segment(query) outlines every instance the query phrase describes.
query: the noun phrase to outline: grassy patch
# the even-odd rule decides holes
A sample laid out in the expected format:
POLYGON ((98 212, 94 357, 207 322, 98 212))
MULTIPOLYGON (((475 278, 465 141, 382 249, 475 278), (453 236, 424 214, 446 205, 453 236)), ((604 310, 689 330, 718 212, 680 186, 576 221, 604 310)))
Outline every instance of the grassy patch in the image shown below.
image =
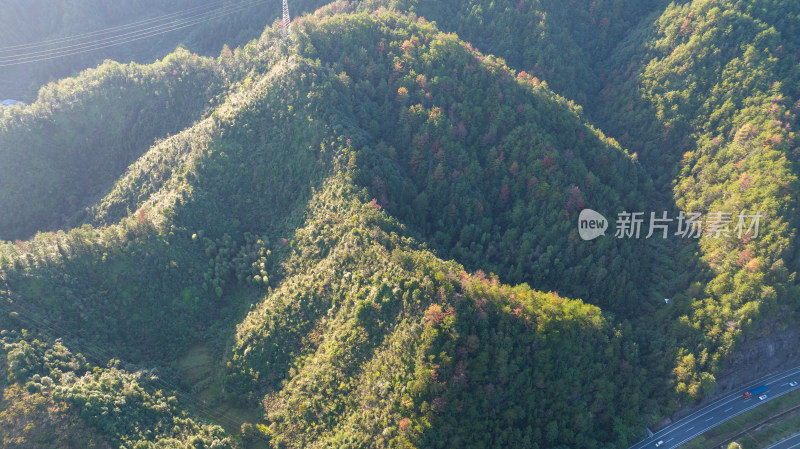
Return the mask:
POLYGON ((195 401, 194 407, 200 414, 224 427, 228 432, 236 434, 240 432, 241 424, 248 422, 253 423, 262 421, 260 414, 248 408, 239 407, 226 400, 222 387, 222 374, 220 368, 214 359, 212 351, 205 344, 197 344, 190 349, 177 363, 178 370, 182 377, 189 381, 192 385, 193 397, 195 401))
POLYGON ((757 427, 742 437, 737 439, 744 449, 757 449, 764 448, 796 433, 800 427, 800 408, 787 414, 778 419, 757 427))
POLYGON ((194 384, 210 376, 213 371, 212 367, 213 359, 210 349, 206 345, 199 344, 192 347, 178 362, 178 369, 182 376, 194 384))

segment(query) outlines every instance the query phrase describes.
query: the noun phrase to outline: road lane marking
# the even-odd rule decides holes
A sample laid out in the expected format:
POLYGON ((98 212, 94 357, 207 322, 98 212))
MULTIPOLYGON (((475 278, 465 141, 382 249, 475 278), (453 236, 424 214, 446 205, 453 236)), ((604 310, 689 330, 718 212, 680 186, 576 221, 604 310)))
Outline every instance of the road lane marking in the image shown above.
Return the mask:
POLYGON ((692 431, 690 430, 694 429, 694 426, 691 427, 686 430, 688 431, 692 431))
MULTIPOLYGON (((707 427, 701 431, 695 433, 691 436, 681 441, 674 446, 676 448, 693 439, 709 430, 714 428, 744 413, 755 408, 759 405, 766 402, 760 402, 754 403, 748 407, 742 410, 740 410, 729 416, 722 417, 718 422, 707 427)), ((783 395, 790 391, 786 391, 781 393, 770 399, 774 399, 783 395)))
POLYGON ((714 416, 713 416, 709 417, 709 418, 705 420, 706 422, 710 421, 714 419, 714 416))
MULTIPOLYGON (((691 413, 678 421, 661 429, 658 433, 663 435, 667 435, 689 424, 703 416, 718 410, 727 405, 740 399, 742 393, 731 393, 729 396, 721 398, 703 408, 691 413)), ((792 376, 800 374, 800 366, 795 368, 760 379, 760 382, 753 382, 766 385, 773 384, 792 376)), ((722 417, 720 422, 709 428, 712 428, 738 415, 755 407, 755 404, 742 410, 734 412, 733 416, 722 417)), ((644 439, 628 449, 644 448, 649 443, 648 439, 644 439)), ((679 443, 678 446, 688 441, 688 439, 679 443)), ((787 392, 783 392, 777 395, 781 395, 787 392)))
POLYGON ((800 443, 795 443, 794 441, 800 440, 800 432, 793 435, 782 440, 769 446, 764 449, 772 449, 780 447, 786 449, 792 449, 800 447, 800 443))
POLYGON ((733 409, 733 407, 729 407, 729 408, 724 411, 727 412, 733 409))

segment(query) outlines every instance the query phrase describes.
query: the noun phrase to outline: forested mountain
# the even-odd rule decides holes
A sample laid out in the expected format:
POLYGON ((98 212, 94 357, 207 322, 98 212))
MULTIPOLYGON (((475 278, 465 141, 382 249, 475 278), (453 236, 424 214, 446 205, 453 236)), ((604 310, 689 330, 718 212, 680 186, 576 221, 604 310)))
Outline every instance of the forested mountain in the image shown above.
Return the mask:
POLYGON ((670 263, 654 265, 670 271, 684 271, 667 280, 668 287, 653 289, 676 297, 670 328, 658 328, 656 334, 668 333, 679 342, 678 389, 694 397, 714 391, 713 373, 718 371, 743 328, 759 322, 759 316, 791 311, 797 292, 792 274, 800 261, 793 238, 797 227, 797 151, 792 130, 797 110, 798 9, 775 1, 743 2, 694 1, 679 6, 656 2, 572 2, 569 9, 554 1, 424 3, 371 0, 350 7, 364 10, 380 6, 406 8, 458 33, 487 51, 508 59, 512 66, 542 76, 556 91, 585 105, 587 115, 604 130, 620 140, 622 147, 642 158, 643 168, 651 173, 656 195, 650 197, 650 207, 677 215, 679 210, 713 213, 759 213, 765 215, 760 237, 754 240, 703 238, 699 243, 678 241, 679 247, 662 250, 675 259, 670 263), (698 345, 694 330, 706 335, 698 345), (525 31, 523 21, 530 17, 527 27, 539 32, 525 31), (703 292, 696 291, 699 285, 708 285, 703 292))
POLYGON ((158 139, 179 131, 203 116, 234 77, 231 70, 214 60, 200 57, 181 50, 154 64, 146 66, 133 64, 125 66, 110 61, 75 78, 67 79, 42 89, 38 100, 32 107, 19 110, 12 108, 2 110, 4 144, 0 152, 0 177, 17 180, 7 184, 0 206, 6 213, 2 218, 3 238, 10 240, 29 237, 37 231, 56 230, 81 219, 85 208, 111 187, 131 163, 135 161, 158 139))
POLYGON ((41 89, 33 105, 0 108, 0 206, 10 212, 0 218, 0 248, 0 327, 2 331, 0 434, 9 447, 453 447, 588 448, 627 447, 670 412, 715 392, 717 376, 737 350, 737 342, 766 323, 797 326, 797 150, 793 133, 798 106, 799 9, 774 2, 493 1, 435 2, 371 0, 335 2, 295 20, 287 40, 275 24, 247 44, 211 58, 182 48, 150 64, 107 62, 41 89), (760 235, 659 239, 614 237, 613 221, 623 211, 761 213, 760 235), (612 223, 606 236, 583 242, 576 224, 584 207, 602 212, 612 223))
POLYGON ((707 269, 700 279, 705 286, 692 303, 684 306, 681 323, 702 330, 707 337, 693 347, 687 344, 676 369, 679 390, 695 395, 696 382, 719 370, 741 332, 754 329, 761 319, 778 314, 789 316, 797 306, 798 291, 794 273, 798 265, 796 234, 798 222, 797 197, 798 153, 792 128, 797 126, 798 74, 797 67, 800 48, 797 31, 800 7, 779 2, 719 2, 699 1, 669 7, 654 23, 643 30, 645 45, 630 38, 622 43, 610 65, 615 65, 596 116, 619 136, 624 145, 642 156, 643 165, 650 167, 657 186, 671 187, 676 207, 688 211, 761 213, 764 217, 758 237, 701 238, 700 259, 707 269), (622 60, 629 65, 620 71, 622 60))

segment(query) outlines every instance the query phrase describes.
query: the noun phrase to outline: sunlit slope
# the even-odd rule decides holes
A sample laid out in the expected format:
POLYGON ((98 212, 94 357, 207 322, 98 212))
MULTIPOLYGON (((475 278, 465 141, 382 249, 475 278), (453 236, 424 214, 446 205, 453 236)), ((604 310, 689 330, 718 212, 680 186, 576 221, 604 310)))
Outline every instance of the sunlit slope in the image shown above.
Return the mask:
POLYGON ((650 15, 661 11, 669 2, 662 0, 644 2, 635 0, 574 0, 567 2, 556 0, 459 0, 432 2, 413 0, 338 0, 326 7, 331 11, 354 11, 369 12, 385 8, 402 11, 436 23, 443 31, 458 33, 461 39, 470 43, 484 53, 504 58, 510 66, 519 71, 523 70, 544 81, 556 92, 587 108, 597 101, 597 93, 607 81, 603 65, 620 41, 626 37, 635 26, 650 15))
POLYGON ((66 79, 43 88, 37 102, 30 106, 0 109, 0 211, 0 238, 9 240, 29 238, 38 231, 51 231, 80 223, 85 217, 85 208, 107 192, 129 165, 141 156, 156 140, 189 126, 203 115, 225 89, 232 73, 216 60, 198 57, 180 49, 162 61, 147 66, 118 64, 110 61, 77 77, 66 79))
POLYGON ((644 289, 634 279, 648 276, 637 261, 649 251, 643 244, 612 238, 586 243, 577 236, 577 214, 584 206, 610 213, 644 208, 650 191, 648 178, 630 155, 583 120, 579 112, 527 74, 513 72, 497 59, 479 54, 453 36, 436 34, 421 20, 407 28, 396 25, 393 18, 376 21, 363 16, 336 16, 317 23, 301 23, 307 34, 296 36, 299 48, 331 69, 359 101, 351 107, 343 100, 347 115, 366 133, 366 141, 352 140, 359 183, 369 188, 379 203, 443 256, 455 258, 470 268, 496 272, 505 278, 589 299, 624 314, 633 301, 639 302, 644 289), (340 29, 348 31, 334 42, 328 37, 340 29))
MULTIPOLYGON (((496 253, 466 250, 437 238, 448 230, 485 227, 484 244, 515 246, 518 233, 531 242, 522 254, 555 271, 536 288, 570 290, 569 276, 582 276, 578 270, 598 270, 596 284, 580 286, 598 302, 614 306, 615 298, 603 292, 605 256, 625 259, 636 250, 614 240, 582 244, 575 229, 576 213, 584 204, 612 210, 640 205, 643 197, 622 190, 627 185, 648 186, 634 159, 583 121, 577 111, 529 77, 517 74, 431 26, 393 13, 302 19, 287 46, 272 29, 227 64, 241 64, 242 75, 208 115, 148 149, 87 212, 94 225, 3 246, 1 255, 3 290, 7 327, 26 327, 36 322, 81 351, 102 345, 106 352, 88 354, 99 365, 107 352, 146 366, 167 363, 195 341, 225 341, 237 311, 250 300, 259 303, 236 329, 225 388, 253 407, 267 395, 265 425, 256 430, 275 445, 381 445, 374 437, 431 448, 478 439, 487 444, 597 446, 633 438, 641 399, 636 392, 640 370, 636 345, 596 307, 522 286, 510 287, 476 270, 503 266, 496 253), (425 247, 428 241, 443 254, 470 258, 470 275, 457 262, 444 262, 425 247), (427 230, 414 213, 423 213, 442 222, 427 230), (463 215, 462 227, 446 221, 463 215)), ((130 434, 130 427, 108 427, 101 416, 87 422, 113 441, 130 434)), ((84 388, 56 398, 82 410, 81 391, 91 391, 104 377, 98 373, 84 388)), ((110 369, 105 376, 131 382, 127 374, 110 369)))
MULTIPOLYGON (((331 10, 395 8, 435 21, 442 30, 453 31, 485 52, 504 57, 512 68, 525 70, 547 82, 555 91, 581 104, 590 119, 637 157, 656 185, 648 199, 649 210, 677 215, 680 210, 702 212, 707 218, 719 212, 732 214, 731 230, 738 224, 738 213, 763 214, 759 237, 742 239, 734 232, 724 238, 683 239, 676 237, 647 256, 651 290, 646 298, 673 297, 672 308, 655 307, 647 301, 628 301, 627 305, 639 319, 640 340, 648 340, 650 366, 673 377, 672 384, 680 394, 694 398, 715 392, 716 378, 741 335, 762 327, 759 338, 768 340, 768 323, 796 307, 797 242, 797 153, 795 137, 798 91, 797 73, 800 15, 795 4, 776 1, 696 1, 687 3, 603 1, 552 2, 544 1, 472 1, 425 3, 413 1, 372 1, 333 3, 331 10)), ((780 326, 795 326, 790 319, 780 326)))
POLYGON ((194 203, 180 210, 200 215, 186 220, 188 225, 209 217, 218 236, 234 227, 257 234, 266 226, 276 226, 288 213, 272 214, 264 211, 290 211, 314 178, 318 180, 333 156, 327 147, 345 138, 346 165, 358 169, 357 181, 372 192, 380 204, 443 255, 456 258, 470 268, 496 272, 514 282, 524 282, 586 298, 625 314, 650 288, 633 280, 649 275, 638 261, 651 250, 641 243, 612 239, 584 243, 577 237, 577 214, 584 206, 607 212, 644 209, 650 189, 648 178, 634 160, 603 134, 585 123, 579 112, 526 74, 516 75, 501 63, 473 51, 452 36, 440 35, 432 26, 415 23, 399 26, 394 18, 376 22, 364 15, 301 22, 290 48, 282 51, 295 54, 283 63, 270 44, 273 34, 246 48, 237 62, 257 67, 235 89, 235 93, 207 119, 156 146, 132 166, 107 196, 89 209, 95 224, 111 223, 149 203, 194 203), (263 114, 266 102, 285 102, 285 111, 263 114), (233 169, 237 178, 219 180, 233 169))
POLYGON ((639 376, 636 347, 595 307, 551 293, 536 292, 525 285, 512 287, 479 273, 470 276, 455 262, 444 262, 402 235, 402 227, 340 178, 327 183, 311 200, 307 224, 295 233, 283 278, 238 327, 227 387, 266 408, 266 425, 260 430, 278 447, 382 447, 386 446, 455 447, 469 443, 508 447, 548 447, 559 445, 597 447, 603 442, 624 442, 635 435, 639 376))
MULTIPOLYGON (((714 392, 713 374, 719 371, 741 335, 759 327, 763 320, 781 315, 788 319, 797 307, 797 200, 798 149, 795 141, 800 75, 798 71, 800 12, 797 4, 773 1, 739 2, 696 1, 667 7, 661 15, 632 34, 619 47, 607 67, 610 77, 597 115, 605 129, 616 134, 628 149, 639 152, 643 166, 651 172, 661 190, 672 194, 677 209, 701 212, 708 218, 717 213, 731 214, 730 233, 719 238, 706 235, 700 240, 698 256, 706 268, 697 279, 702 282, 686 291, 687 300, 675 302, 680 317, 671 330, 679 349, 675 373, 678 391, 694 397, 714 392), (735 231, 739 213, 762 215, 759 228, 741 236, 735 231), (699 330, 705 337, 696 339, 691 329, 699 330)), ((791 320, 779 326, 797 326, 791 320)))

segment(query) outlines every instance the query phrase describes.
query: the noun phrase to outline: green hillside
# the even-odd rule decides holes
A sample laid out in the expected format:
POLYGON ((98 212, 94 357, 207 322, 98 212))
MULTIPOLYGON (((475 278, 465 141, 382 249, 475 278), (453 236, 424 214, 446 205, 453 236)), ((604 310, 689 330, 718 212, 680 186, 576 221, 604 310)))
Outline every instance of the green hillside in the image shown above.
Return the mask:
POLYGON ((429 2, 375 1, 333 3, 294 21, 290 38, 283 40, 276 24, 245 45, 210 59, 181 48, 150 65, 107 63, 42 88, 34 105, 0 109, 0 209, 0 292, 1 383, 0 434, 9 446, 245 448, 445 447, 594 448, 627 447, 664 416, 716 391, 717 379, 741 339, 767 321, 795 327, 791 312, 797 308, 797 149, 793 138, 797 112, 800 9, 771 2, 696 1, 673 4, 616 1, 429 2), (762 213, 760 232, 718 238, 614 238, 613 221, 623 211, 703 212, 762 213), (607 236, 585 242, 578 236, 578 215, 584 207, 599 211, 612 222, 607 236))
MULTIPOLYGON (((586 116, 640 159, 642 168, 650 174, 655 189, 646 196, 648 208, 677 216, 679 212, 730 213, 735 226, 738 213, 763 215, 757 239, 723 239, 677 240, 648 254, 651 288, 645 293, 673 297, 674 309, 658 312, 655 327, 649 313, 634 312, 643 321, 641 338, 650 342, 653 365, 672 371, 663 361, 676 365, 677 390, 694 398, 714 392, 714 378, 743 333, 755 328, 761 320, 796 306, 797 286, 794 274, 800 261, 794 238, 797 226, 797 152, 794 136, 798 96, 797 64, 799 15, 796 7, 773 1, 697 1, 685 3, 577 1, 566 7, 559 1, 425 3, 372 0, 356 3, 355 8, 393 7, 409 10, 478 45, 482 50, 506 58, 512 67, 543 77, 555 91, 584 105, 586 116)), ((625 307, 637 307, 640 301, 627 301, 625 307)), ((592 298, 591 293, 577 292, 578 296, 592 298)), ((499 266, 492 270, 507 275, 499 266)))
MULTIPOLYGON (((486 433, 486 443, 533 444, 540 436, 549 443, 596 445, 629 435, 639 406, 635 389, 637 350, 596 308, 552 294, 536 293, 526 286, 506 287, 481 274, 469 276, 456 263, 445 263, 409 238, 405 226, 382 210, 409 185, 421 192, 438 178, 436 167, 409 169, 414 155, 400 153, 391 146, 406 147, 425 131, 438 139, 451 157, 440 157, 440 171, 493 169, 498 175, 476 190, 493 213, 492 197, 506 195, 521 208, 527 181, 513 193, 501 193, 521 162, 525 180, 542 177, 538 197, 563 209, 546 221, 566 231, 577 206, 569 204, 568 176, 542 164, 539 157, 561 160, 552 146, 575 145, 566 173, 585 177, 571 189, 590 200, 614 202, 614 171, 641 172, 631 158, 587 125, 565 101, 435 29, 395 14, 330 17, 298 24, 292 49, 273 43, 273 31, 246 48, 231 64, 259 61, 216 109, 191 127, 151 147, 90 210, 89 220, 105 226, 95 229, 85 227, 4 247, 4 279, 12 311, 57 329, 76 329, 63 337, 76 348, 101 346, 137 363, 166 364, 196 341, 220 339, 241 306, 256 300, 255 310, 238 327, 224 390, 257 406, 262 395, 279 394, 293 402, 308 393, 277 380, 314 379, 334 363, 343 375, 392 369, 403 386, 392 408, 375 407, 383 417, 364 428, 357 402, 356 377, 332 385, 339 393, 318 404, 327 426, 312 433, 282 423, 299 419, 293 408, 267 407, 267 426, 254 433, 295 446, 336 441, 367 441, 377 424, 392 417, 404 431, 389 438, 418 445, 453 444, 486 433), (471 149, 457 146, 458 127, 443 117, 442 109, 457 110, 455 98, 440 90, 440 82, 461 93, 460 107, 474 134, 496 136, 471 149), (372 78, 345 69, 359 66, 348 53, 329 51, 339 29, 351 29, 349 46, 372 42, 372 78), (509 117, 491 130, 465 111, 491 106, 509 117), (419 76, 431 79, 428 106, 411 103, 424 91, 397 94, 419 76), (389 185, 380 201, 358 191, 364 187, 380 196, 375 162, 385 158, 389 185), (439 80, 440 72, 422 65, 415 69, 406 40, 420 41, 416 56, 431 61, 428 67, 448 67, 449 80, 439 80), (514 135, 540 135, 540 155, 523 155, 514 135), (502 85, 490 99, 465 93, 467 85, 502 85), (419 348, 413 357, 384 354, 396 340, 419 348), (608 174, 593 175, 581 158, 604 159, 608 174), (509 146, 509 163, 488 157, 502 140, 509 146), (604 378, 604 366, 623 366, 628 380, 604 378), (501 355, 480 348, 486 337, 508 346, 501 355), (490 390, 481 404, 469 405, 471 386, 490 390), (393 254, 394 265, 371 273, 382 254, 393 254), (411 75, 395 76, 390 85, 383 78, 405 62, 411 75), (482 433, 463 433, 463 420, 481 422, 482 433), (306 342, 307 335, 330 318, 330 329, 318 329, 320 341, 306 342), (585 363, 585 369, 572 371, 563 354, 585 363), (454 376, 460 388, 450 392, 440 376, 454 376), (485 413, 505 415, 504 433, 485 413), (496 408, 510 400, 517 404, 511 412, 496 408), (503 93, 516 100, 512 108, 503 106, 503 93), (219 328, 203 329, 207 320, 218 321, 219 328), (443 425, 452 429, 444 435, 432 434, 443 425), (593 428, 606 429, 590 438, 585 431, 593 428), (350 354, 347 361, 331 358, 339 352, 350 354), (460 405, 446 413, 445 401, 460 405), (345 270, 359 277, 342 281, 345 270), (581 399, 563 400, 556 391, 581 399), (396 127, 404 131, 391 135, 384 131, 396 127), (580 346, 568 336, 581 334, 580 346), (620 408, 607 406, 612 396, 620 408), (600 352, 592 342, 609 347, 600 352), (351 421, 350 430, 337 427, 351 421)), ((458 190, 431 199, 475 210, 477 203, 457 204, 458 190)), ((512 219, 487 226, 508 233, 512 219)), ((117 438, 121 431, 99 427, 102 433, 117 438)), ((430 229, 410 232, 424 236, 430 229)), ((113 370, 107 376, 126 376, 113 370)))
POLYGON ((760 319, 796 308, 798 294, 795 273, 799 261, 796 242, 798 153, 792 129, 797 126, 798 73, 796 69, 800 49, 797 30, 800 8, 777 2, 718 2, 696 1, 681 6, 671 5, 657 20, 622 43, 611 62, 613 78, 600 95, 606 100, 597 113, 605 127, 616 132, 624 146, 638 152, 659 186, 672 191, 676 205, 680 210, 732 213, 734 222, 740 212, 763 215, 758 234, 700 239, 700 258, 705 268, 703 289, 694 293, 694 301, 681 305, 680 325, 672 330, 679 336, 692 328, 702 330, 706 337, 701 340, 686 339, 675 371, 678 390, 693 395, 709 393, 701 380, 720 370, 741 334, 755 328, 760 319))
POLYGON ((110 61, 75 78, 70 78, 43 88, 36 103, 27 109, 5 108, 0 111, 0 175, 3 179, 4 194, 0 200, 0 207, 7 213, 0 217, 1 237, 8 240, 29 238, 37 231, 48 231, 75 225, 85 218, 85 208, 97 200, 116 182, 118 177, 156 141, 185 128, 204 115, 236 73, 214 60, 191 55, 186 51, 179 51, 152 65, 121 65, 110 61))

